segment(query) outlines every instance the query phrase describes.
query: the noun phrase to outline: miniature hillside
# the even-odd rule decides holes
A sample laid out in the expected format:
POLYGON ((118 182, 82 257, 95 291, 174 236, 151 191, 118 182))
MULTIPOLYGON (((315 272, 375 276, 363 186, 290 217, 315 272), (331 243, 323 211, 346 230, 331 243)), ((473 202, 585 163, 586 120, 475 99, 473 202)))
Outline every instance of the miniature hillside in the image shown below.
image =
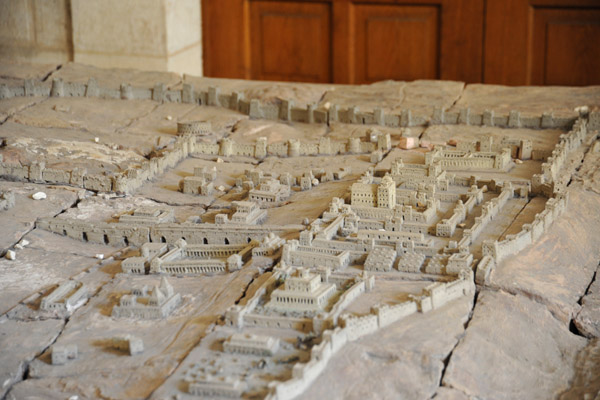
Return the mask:
POLYGON ((103 69, 72 63, 59 66, 0 66, 0 376, 0 399, 42 398, 183 399, 227 397, 251 399, 434 399, 594 398, 600 394, 600 288, 597 277, 600 260, 600 87, 505 87, 444 81, 382 82, 370 85, 344 86, 228 80, 129 70, 103 69))

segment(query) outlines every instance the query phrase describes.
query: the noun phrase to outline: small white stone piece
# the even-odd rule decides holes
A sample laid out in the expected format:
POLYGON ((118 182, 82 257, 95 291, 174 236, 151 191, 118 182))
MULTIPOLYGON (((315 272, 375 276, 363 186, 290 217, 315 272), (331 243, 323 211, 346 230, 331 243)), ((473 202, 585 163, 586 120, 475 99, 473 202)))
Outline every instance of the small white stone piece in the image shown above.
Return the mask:
POLYGON ((74 396, 70 396, 68 400, 79 400, 79 397, 76 395, 72 395, 74 396))
POLYGON ((220 157, 216 159, 216 162, 219 163, 223 163, 224 162, 223 159, 221 159, 220 157))
POLYGON ((57 104, 52 108, 56 111, 62 112, 66 112, 65 113, 70 111, 70 107, 66 105, 63 105, 57 104))
POLYGON ((166 118, 166 120, 171 121, 172 120, 172 116, 171 115, 167 115, 166 118))
POLYGON ((220 191, 225 191, 225 187, 222 185, 221 185, 216 188, 220 191))
POLYGON ((96 254, 95 257, 96 259, 103 260, 104 258, 104 254, 96 254))
POLYGON ((16 260, 16 252, 12 250, 8 250, 6 254, 5 253, 5 258, 9 260, 16 260))
POLYGON ((401 137, 399 141, 398 147, 405 150, 412 149, 416 147, 417 147, 418 143, 417 142, 418 139, 413 137, 401 137))
POLYGON ((95 137, 94 140, 95 143, 99 143, 99 137, 95 137))
POLYGON ((19 244, 24 247, 28 246, 31 243, 26 239, 22 239, 19 244))
POLYGON ((523 164, 523 161, 519 159, 516 159, 514 160, 516 164, 523 164))
POLYGON ((312 182, 312 186, 318 186, 319 184, 319 183, 318 179, 314 178, 313 180, 312 178, 311 184, 312 182))
POLYGON ((37 192, 31 196, 35 200, 39 200, 46 199, 47 197, 47 195, 43 192, 37 192))

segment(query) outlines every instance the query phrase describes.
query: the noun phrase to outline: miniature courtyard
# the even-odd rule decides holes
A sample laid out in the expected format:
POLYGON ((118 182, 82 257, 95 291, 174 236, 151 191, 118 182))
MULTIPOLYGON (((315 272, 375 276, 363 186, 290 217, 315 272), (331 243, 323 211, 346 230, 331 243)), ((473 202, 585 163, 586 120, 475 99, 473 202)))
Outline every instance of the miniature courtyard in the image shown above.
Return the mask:
POLYGON ((71 63, 57 70, 29 66, 0 79, 0 253, 0 345, 0 398, 138 398, 161 399, 231 398, 257 399, 366 398, 507 398, 506 382, 515 382, 512 397, 570 399, 600 389, 589 373, 600 367, 598 297, 599 229, 600 93, 598 87, 560 88, 561 96, 551 96, 553 88, 502 88, 496 104, 480 106, 487 86, 440 81, 388 82, 356 87, 233 81, 164 74, 99 69, 71 63))

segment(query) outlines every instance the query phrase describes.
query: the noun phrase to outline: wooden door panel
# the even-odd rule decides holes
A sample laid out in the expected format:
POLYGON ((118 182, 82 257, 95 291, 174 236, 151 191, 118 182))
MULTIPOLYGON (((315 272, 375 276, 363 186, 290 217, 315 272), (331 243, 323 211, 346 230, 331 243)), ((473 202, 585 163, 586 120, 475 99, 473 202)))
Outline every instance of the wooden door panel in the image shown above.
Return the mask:
POLYGON ((560 8, 552 8, 534 7, 533 12, 533 40, 532 44, 533 54, 532 67, 530 73, 530 80, 532 84, 560 85, 587 85, 600 83, 600 29, 600 8, 567 10, 560 8))
POLYGON ((436 79, 439 75, 438 69, 439 63, 439 8, 434 5, 413 6, 403 5, 357 4, 354 10, 355 19, 354 38, 356 44, 354 57, 356 77, 354 81, 357 83, 372 82, 385 79, 410 80, 425 78, 436 79))
POLYGON ((330 82, 332 78, 331 73, 331 4, 327 2, 311 2, 269 1, 259 0, 250 2, 250 23, 249 28, 251 52, 251 75, 253 79, 266 80, 284 80, 318 82, 330 82))
POLYGON ((404 80, 433 78, 514 85, 541 84, 577 85, 600 84, 600 0, 202 0, 204 57, 205 75, 210 76, 257 79, 349 83, 360 83, 388 79, 404 80))
POLYGON ((370 82, 385 79, 412 79, 435 78, 477 82, 482 79, 483 0, 202 0, 204 59, 205 74, 209 76, 258 79, 347 83, 370 82))
POLYGON ((251 79, 250 71, 246 64, 247 55, 244 27, 244 4, 246 0, 202 0, 202 17, 203 63, 204 75, 212 77, 237 78, 251 79))
POLYGON ((600 0, 486 0, 486 26, 485 37, 484 82, 512 85, 547 84, 573 85, 600 84, 599 54, 598 45, 600 41, 599 16, 600 0))

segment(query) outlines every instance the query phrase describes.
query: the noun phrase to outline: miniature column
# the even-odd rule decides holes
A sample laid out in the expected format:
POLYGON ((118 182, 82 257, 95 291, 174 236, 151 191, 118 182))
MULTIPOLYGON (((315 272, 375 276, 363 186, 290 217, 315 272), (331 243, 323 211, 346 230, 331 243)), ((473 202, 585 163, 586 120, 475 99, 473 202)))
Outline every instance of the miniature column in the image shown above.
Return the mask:
POLYGON ((286 121, 291 121, 291 108, 292 110, 294 104, 293 100, 282 100, 280 107, 280 119, 286 121))
POLYGON ((444 122, 444 109, 439 107, 434 107, 433 111, 432 120, 432 124, 438 125, 439 124, 443 124, 444 122))
POLYGON ((165 96, 166 92, 166 88, 164 84, 162 83, 157 83, 154 87, 152 95, 152 100, 161 102, 164 101, 165 96))
POLYGON ((385 124, 385 119, 384 110, 381 108, 378 107, 374 109, 374 119, 376 124, 379 125, 384 126, 385 124))
POLYGON ((219 97, 220 92, 220 88, 212 86, 208 89, 207 105, 212 106, 220 106, 219 97))
POLYGON ((231 95, 230 105, 230 109, 237 111, 239 110, 239 102, 243 97, 243 96, 240 92, 234 91, 231 95))
POLYGON ((470 108, 462 108, 459 113, 458 122, 459 124, 470 125, 470 108))
POLYGON ((408 127, 412 125, 412 123, 411 110, 405 109, 404 108, 401 112, 400 125, 403 127, 408 127))
POLYGON ((121 99, 132 99, 133 97, 133 95, 131 85, 123 83, 122 83, 120 87, 121 99))
POLYGON ((64 95, 64 84, 63 80, 59 78, 56 78, 52 80, 51 97, 63 97, 64 95))
POLYGON ((85 95, 87 97, 98 97, 99 93, 99 89, 96 80, 93 78, 89 78, 89 79, 86 86, 85 95))
POLYGON ((520 112, 515 110, 511 110, 509 114, 508 123, 509 128, 518 128, 521 126, 520 117, 520 112))
POLYGON ((182 102, 185 103, 195 103, 194 89, 193 85, 188 83, 184 83, 182 89, 182 102))
POLYGON ((492 110, 485 110, 483 114, 482 123, 482 125, 487 126, 494 126, 494 111, 492 110))

